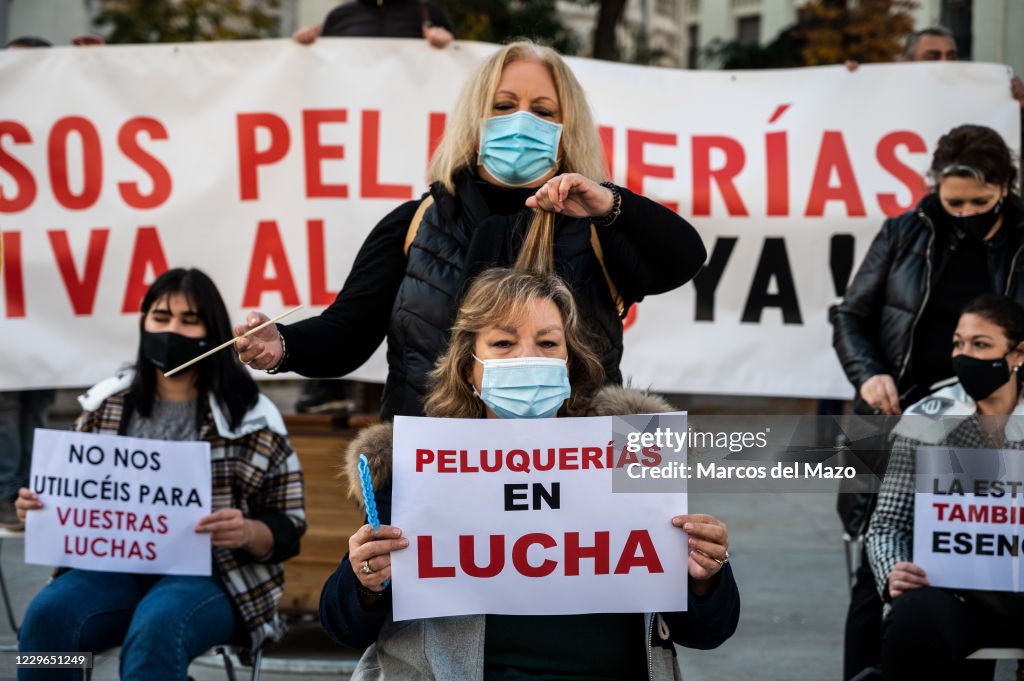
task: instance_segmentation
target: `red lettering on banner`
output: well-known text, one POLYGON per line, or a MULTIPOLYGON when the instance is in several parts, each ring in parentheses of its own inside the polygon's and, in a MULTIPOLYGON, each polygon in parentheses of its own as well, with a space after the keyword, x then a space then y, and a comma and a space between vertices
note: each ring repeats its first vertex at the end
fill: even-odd
POLYGON ((504 567, 505 561, 505 544, 503 535, 489 535, 489 562, 484 566, 477 566, 475 559, 475 546, 474 537, 470 535, 459 535, 459 544, 460 566, 466 575, 479 578, 489 578, 494 577, 500 573, 504 567))
POLYGON ((633 530, 629 534, 614 572, 618 574, 628 574, 632 568, 645 568, 650 574, 663 573, 664 570, 649 534, 646 530, 633 530))
MULTIPOLYGON (((644 159, 644 149, 647 144, 654 144, 668 146, 675 146, 677 142, 677 136, 673 133, 660 133, 628 129, 627 134, 627 156, 626 187, 632 191, 640 194, 644 194, 644 178, 649 177, 668 179, 674 179, 674 170, 672 166, 648 164, 644 159)), ((662 202, 666 207, 678 213, 678 204, 674 202, 662 202)))
POLYGON ((427 161, 428 167, 443 136, 446 126, 447 114, 442 112, 430 112, 428 122, 428 148, 427 161))
POLYGON ((864 217, 866 213, 859 189, 843 138, 842 133, 838 131, 824 131, 821 147, 813 178, 805 213, 806 217, 820 217, 824 215, 825 204, 829 201, 840 201, 844 203, 848 217, 864 217), (834 186, 829 183, 834 169, 839 183, 834 186))
POLYGON ((10 174, 18 190, 11 196, 6 195, 0 186, 0 213, 15 213, 26 209, 31 205, 37 194, 37 188, 35 180, 28 168, 17 159, 6 152, 2 145, 4 136, 10 136, 15 144, 24 144, 31 143, 31 135, 25 127, 15 121, 0 121, 0 168, 10 174))
POLYGON ((121 311, 125 314, 139 312, 142 299, 154 279, 169 269, 156 226, 142 226, 137 231, 121 311), (147 280, 146 273, 151 270, 154 278, 147 280))
POLYGON ((100 273, 110 230, 106 228, 90 230, 89 241, 82 276, 79 276, 71 250, 66 230, 49 230, 47 233, 73 310, 76 315, 88 315, 92 314, 98 287, 100 273))
POLYGON ((380 198, 410 200, 413 195, 412 185, 380 183, 379 178, 379 168, 380 112, 376 110, 364 110, 362 114, 361 155, 361 198, 380 198))
POLYGON ((528 560, 528 551, 531 546, 538 545, 547 548, 554 548, 558 543, 551 536, 543 533, 528 533, 516 540, 512 550, 512 562, 516 570, 525 577, 543 577, 551 574, 557 568, 557 561, 546 559, 536 566, 531 565, 528 560))
POLYGON ((290 135, 286 122, 279 116, 269 113, 243 113, 236 116, 240 193, 241 201, 259 199, 258 174, 259 166, 272 164, 278 162, 287 154, 290 144, 290 135), (266 149, 257 152, 256 132, 261 128, 266 129, 270 135, 270 143, 266 149))
POLYGON ((345 159, 345 145, 329 145, 320 143, 319 128, 321 123, 347 123, 347 109, 314 109, 312 110, 303 110, 303 128, 306 182, 306 198, 348 198, 348 187, 344 184, 324 184, 322 177, 322 162, 327 159, 345 159))
POLYGON ((603 151, 604 159, 605 171, 608 178, 613 177, 614 162, 614 129, 610 126, 598 126, 598 132, 603 151))
POLYGON ((879 208, 888 216, 895 216, 912 209, 927 192, 927 187, 922 177, 915 170, 898 159, 895 153, 898 147, 905 147, 909 153, 927 153, 927 146, 922 138, 914 132, 905 130, 888 133, 876 145, 876 158, 880 166, 903 184, 910 192, 910 201, 906 204, 900 204, 895 193, 879 193, 877 197, 879 208))
POLYGON ((580 532, 566 532, 565 537, 565 576, 580 576, 580 560, 584 558, 594 559, 594 574, 608 575, 610 566, 609 551, 610 532, 606 531, 599 531, 594 533, 594 545, 589 547, 580 546, 580 532))
POLYGON ((93 124, 86 118, 79 116, 68 116, 58 120, 51 130, 48 142, 48 157, 50 181, 55 198, 64 207, 70 210, 84 210, 94 205, 98 199, 102 188, 103 164, 99 133, 93 124), (84 181, 81 194, 74 194, 69 186, 67 148, 68 137, 76 132, 81 142, 84 181))
POLYGON ((432 578, 451 577, 455 577, 455 570, 454 566, 433 566, 433 549, 431 536, 417 536, 418 570, 418 578, 423 579, 432 578))
POLYGON ((327 287, 324 229, 324 223, 322 219, 311 219, 306 222, 308 247, 308 261, 310 281, 310 305, 317 306, 326 306, 331 304, 337 295, 337 291, 331 291, 327 287))
POLYGON ((743 170, 745 163, 745 153, 741 144, 735 139, 724 136, 693 136, 692 141, 693 175, 693 215, 698 216, 711 216, 711 183, 716 183, 725 203, 727 214, 731 216, 745 216, 749 214, 734 183, 735 177, 743 170), (725 164, 721 167, 712 171, 710 157, 712 149, 720 149, 725 155, 725 164))
POLYGON ((279 292, 285 305, 294 307, 300 302, 282 239, 276 221, 270 220, 259 222, 242 303, 244 307, 261 307, 263 295, 268 292, 279 292), (267 263, 273 265, 274 275, 266 275, 267 263))
POLYGON ((766 159, 766 170, 767 216, 787 216, 789 212, 789 174, 787 132, 772 132, 765 135, 766 159))
POLYGON ((0 232, 3 248, 2 275, 3 273, 5 312, 7 318, 25 318, 24 276, 22 269, 21 244, 20 232, 0 232))
MULTIPOLYGON (((766 211, 768 216, 787 216, 789 211, 788 154, 788 133, 783 131, 767 133, 765 138, 766 160, 766 192, 767 196, 766 211)), ((791 105, 787 103, 777 106, 768 122, 770 124, 776 123, 791 105)))
POLYGON ((121 195, 126 204, 136 209, 153 209, 163 204, 169 198, 172 188, 172 179, 166 167, 157 159, 140 146, 138 138, 140 133, 146 133, 152 140, 167 140, 168 136, 166 129, 158 120, 148 117, 137 117, 129 120, 121 127, 118 137, 119 147, 126 157, 136 163, 151 179, 153 187, 149 194, 141 193, 138 182, 119 182, 118 187, 121 195))

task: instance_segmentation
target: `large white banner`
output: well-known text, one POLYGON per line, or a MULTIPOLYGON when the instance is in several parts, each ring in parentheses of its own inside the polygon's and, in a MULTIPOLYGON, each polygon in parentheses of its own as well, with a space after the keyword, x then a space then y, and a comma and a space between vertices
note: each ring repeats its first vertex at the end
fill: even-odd
POLYGON ((527 615, 609 612, 671 612, 687 610, 687 534, 671 524, 671 518, 688 512, 684 480, 640 480, 624 475, 631 462, 653 469, 664 461, 686 462, 686 446, 641 447, 629 432, 649 432, 663 424, 684 437, 687 431, 683 415, 538 419, 525 428, 522 421, 486 419, 434 419, 399 416, 395 420, 392 521, 410 541, 409 548, 391 554, 395 620, 481 613, 527 615))
POLYGON ((211 575, 211 534, 194 532, 198 520, 211 512, 210 448, 208 442, 179 442, 53 430, 38 429, 34 438, 30 486, 44 506, 27 514, 25 560, 29 563, 105 571, 156 574, 211 575))
MULTIPOLYGON (((156 272, 168 266, 200 266, 216 279, 236 320, 253 308, 273 314, 303 302, 311 315, 329 303, 342 284, 364 236, 397 204, 425 192, 427 161, 464 78, 495 46, 462 42, 436 51, 420 40, 336 39, 304 47, 287 40, 226 43, 4 51, 0 55, 0 217, 5 254, 0 307, 1 389, 92 384, 135 355, 138 300, 156 272)), ((593 105, 615 181, 674 207, 701 231, 711 257, 698 283, 645 300, 628 316, 623 371, 637 384, 668 391, 848 397, 851 393, 832 350, 826 308, 840 294, 885 216, 908 210, 923 191, 923 175, 939 135, 963 122, 995 127, 1015 149, 1019 142, 1019 108, 1011 98, 1006 67, 976 64, 908 64, 739 72, 686 71, 571 59, 593 105)), ((352 377, 381 381, 385 373, 382 351, 352 377)))

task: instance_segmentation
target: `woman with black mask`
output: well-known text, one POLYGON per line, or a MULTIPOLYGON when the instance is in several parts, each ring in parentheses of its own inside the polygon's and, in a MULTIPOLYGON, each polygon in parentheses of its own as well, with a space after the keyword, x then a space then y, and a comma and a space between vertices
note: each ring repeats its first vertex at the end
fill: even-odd
POLYGON ((928 173, 933 187, 914 210, 887 220, 876 237, 834 315, 834 346, 848 378, 857 390, 855 406, 860 413, 900 414, 902 408, 928 394, 933 383, 953 376, 950 356, 936 339, 950 337, 963 306, 985 292, 1000 292, 1018 300, 1024 299, 1024 259, 1021 252, 1024 213, 1017 183, 1017 170, 1010 149, 996 131, 983 126, 963 124, 940 138, 928 173))
MULTIPOLYGON (((175 441, 204 441, 210 444, 211 513, 200 519, 193 531, 211 535, 212 576, 141 574, 78 569, 64 570, 30 602, 19 634, 19 652, 98 652, 119 646, 121 679, 185 679, 190 661, 214 645, 234 643, 253 651, 283 635, 284 629, 278 610, 284 582, 283 561, 297 554, 306 526, 302 472, 280 414, 232 352, 220 352, 169 378, 163 373, 232 337, 225 304, 213 282, 198 269, 169 269, 156 279, 142 300, 136 365, 98 384, 79 399, 84 411, 75 426, 81 432, 175 441)), ((15 505, 21 520, 53 501, 22 487, 15 505)), ((79 670, 22 669, 18 673, 19 680, 81 678, 79 670)))
POLYGON ((964 657, 981 646, 1019 646, 1023 644, 1024 598, 1019 594, 931 587, 926 571, 912 562, 914 519, 916 454, 919 447, 937 446, 968 449, 1024 449, 1024 406, 1021 402, 1021 368, 1024 363, 1024 308, 1012 299, 988 293, 966 306, 953 336, 952 363, 957 377, 909 408, 895 428, 891 457, 868 535, 868 553, 882 598, 892 606, 886 619, 881 665, 883 679, 992 679, 993 664, 979 661, 964 662, 964 657))
MULTIPOLYGON (((939 138, 928 173, 932 188, 913 210, 886 220, 833 315, 834 334, 833 343, 847 377, 856 390, 854 408, 856 413, 894 416, 929 393, 933 385, 954 375, 946 339, 951 337, 963 306, 978 296, 994 291, 1024 301, 1024 208, 1017 184, 1017 168, 1009 147, 996 131, 979 125, 961 125, 939 138)), ((847 680, 880 661, 882 605, 865 559, 856 577, 847 618, 843 678, 847 680)), ((892 426, 879 417, 878 422, 864 425, 878 428, 879 435, 851 445, 855 453, 876 475, 884 472, 887 458, 886 431, 892 426)), ((840 500, 840 511, 849 534, 864 536, 875 495, 864 495, 855 503, 845 493, 840 500)))

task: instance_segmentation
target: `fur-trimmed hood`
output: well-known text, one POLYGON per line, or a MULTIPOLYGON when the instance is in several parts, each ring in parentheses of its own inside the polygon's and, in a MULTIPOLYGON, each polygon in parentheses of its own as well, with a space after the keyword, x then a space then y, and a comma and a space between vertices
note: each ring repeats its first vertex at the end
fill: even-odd
MULTIPOLYGON (((359 455, 363 454, 367 457, 371 472, 371 478, 374 489, 378 489, 383 481, 391 477, 392 458, 393 422, 386 422, 364 429, 349 445, 344 455, 343 466, 349 482, 349 495, 362 506, 363 498, 358 467, 359 455)), ((603 416, 662 413, 674 411, 674 407, 660 396, 628 387, 610 385, 605 387, 593 398, 586 412, 586 416, 603 416)))

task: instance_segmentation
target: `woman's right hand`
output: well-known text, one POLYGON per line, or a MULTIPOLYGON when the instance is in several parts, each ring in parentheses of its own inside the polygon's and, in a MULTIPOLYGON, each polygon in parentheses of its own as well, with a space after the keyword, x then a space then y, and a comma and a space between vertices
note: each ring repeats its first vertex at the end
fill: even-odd
POLYGON ((410 542, 402 536, 399 528, 388 525, 380 525, 379 534, 375 534, 371 526, 367 523, 349 538, 349 558, 351 566, 357 578, 364 588, 374 592, 383 591, 385 582, 391 578, 391 553, 406 548, 410 542), (368 567, 368 573, 364 567, 368 567))
POLYGON ((924 570, 911 562, 898 562, 894 566, 887 580, 889 594, 894 599, 907 591, 925 586, 931 586, 924 570))
POLYGON ((872 408, 886 415, 898 415, 902 413, 899 404, 899 397, 893 377, 887 374, 879 374, 871 377, 861 385, 859 393, 861 398, 872 408))
POLYGON ((26 519, 27 511, 41 509, 43 505, 34 492, 27 488, 23 487, 18 490, 18 494, 14 503, 17 515, 20 522, 24 523, 26 519))
MULTIPOLYGON (((265 370, 274 368, 280 363, 283 352, 280 335, 276 325, 271 325, 251 335, 235 341, 235 349, 241 362, 254 369, 265 370)), ((260 312, 250 312, 247 316, 246 324, 234 326, 233 330, 234 336, 241 336, 251 329, 267 321, 269 317, 260 312)))

